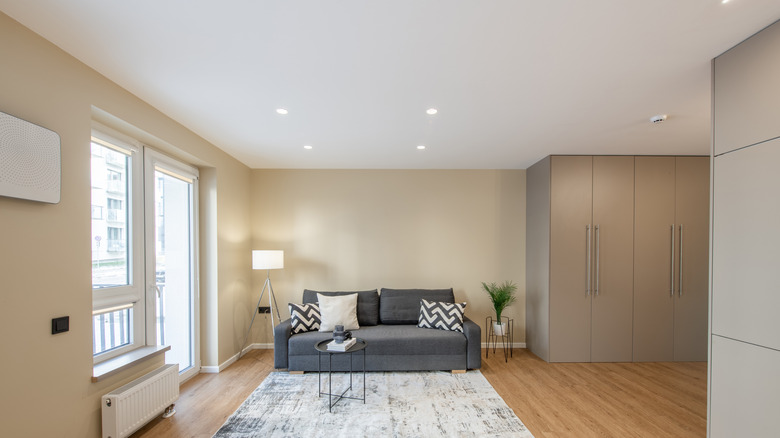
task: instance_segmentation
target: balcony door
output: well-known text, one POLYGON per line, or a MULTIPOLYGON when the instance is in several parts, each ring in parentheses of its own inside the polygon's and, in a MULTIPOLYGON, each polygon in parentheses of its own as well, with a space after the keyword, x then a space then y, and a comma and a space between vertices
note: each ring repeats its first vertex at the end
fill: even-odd
POLYGON ((198 307, 197 266, 196 260, 197 248, 197 169, 186 165, 148 148, 144 152, 145 164, 146 258, 147 300, 157 304, 149 307, 147 318, 147 334, 149 344, 170 345, 172 349, 166 353, 166 363, 178 363, 181 382, 199 373, 198 307))

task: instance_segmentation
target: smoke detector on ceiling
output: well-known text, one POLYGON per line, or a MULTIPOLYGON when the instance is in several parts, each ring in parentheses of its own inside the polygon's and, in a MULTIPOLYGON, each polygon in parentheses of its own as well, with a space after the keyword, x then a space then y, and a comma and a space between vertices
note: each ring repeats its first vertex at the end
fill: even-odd
POLYGON ((668 116, 666 114, 662 114, 660 115, 656 115, 650 118, 650 121, 654 124, 658 124, 663 122, 666 121, 668 116))

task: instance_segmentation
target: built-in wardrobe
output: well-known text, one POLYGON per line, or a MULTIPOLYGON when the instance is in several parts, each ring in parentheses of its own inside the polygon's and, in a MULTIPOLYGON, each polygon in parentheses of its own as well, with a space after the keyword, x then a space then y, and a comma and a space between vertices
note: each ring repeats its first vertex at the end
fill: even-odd
POLYGON ((709 157, 654 157, 636 156, 635 163, 634 289, 633 361, 706 361, 707 353, 709 212, 709 157))
POLYGON ((780 22, 777 22, 716 58, 713 63, 713 109, 714 113, 712 270, 711 343, 708 430, 710 437, 777 437, 780 408, 780 291, 778 276, 780 272, 780 111, 780 22))
POLYGON ((559 156, 549 156, 527 170, 526 346, 542 359, 552 362, 601 362, 706 360, 707 345, 709 157, 559 156))

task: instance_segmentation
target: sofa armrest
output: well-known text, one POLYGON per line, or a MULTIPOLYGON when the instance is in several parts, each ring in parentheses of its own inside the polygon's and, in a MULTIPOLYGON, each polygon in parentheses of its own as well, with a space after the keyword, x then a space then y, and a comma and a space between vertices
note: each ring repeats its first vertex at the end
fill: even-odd
POLYGON ((283 321, 274 327, 274 367, 278 369, 283 369, 288 368, 288 350, 289 340, 291 336, 291 318, 283 321))
POLYGON ((464 334, 467 340, 467 369, 479 369, 481 366, 481 329, 479 325, 464 316, 464 322, 463 324, 464 334))

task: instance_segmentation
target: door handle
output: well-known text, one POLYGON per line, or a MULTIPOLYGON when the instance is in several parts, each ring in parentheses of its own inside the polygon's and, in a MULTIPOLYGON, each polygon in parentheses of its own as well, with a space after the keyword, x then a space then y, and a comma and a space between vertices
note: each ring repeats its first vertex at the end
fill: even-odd
POLYGON ((683 293, 683 227, 682 223, 679 227, 680 240, 679 245, 679 290, 678 288, 679 297, 682 297, 683 293))
POLYGON ((600 271, 600 226, 596 224, 595 229, 596 243, 595 266, 595 295, 599 296, 599 287, 600 281, 599 283, 600 271))
POLYGON ((591 291, 591 231, 591 227, 588 223, 586 226, 586 296, 589 296, 591 291))
POLYGON ((674 269, 675 237, 675 226, 673 223, 671 226, 671 243, 670 266, 670 297, 674 297, 674 269))

